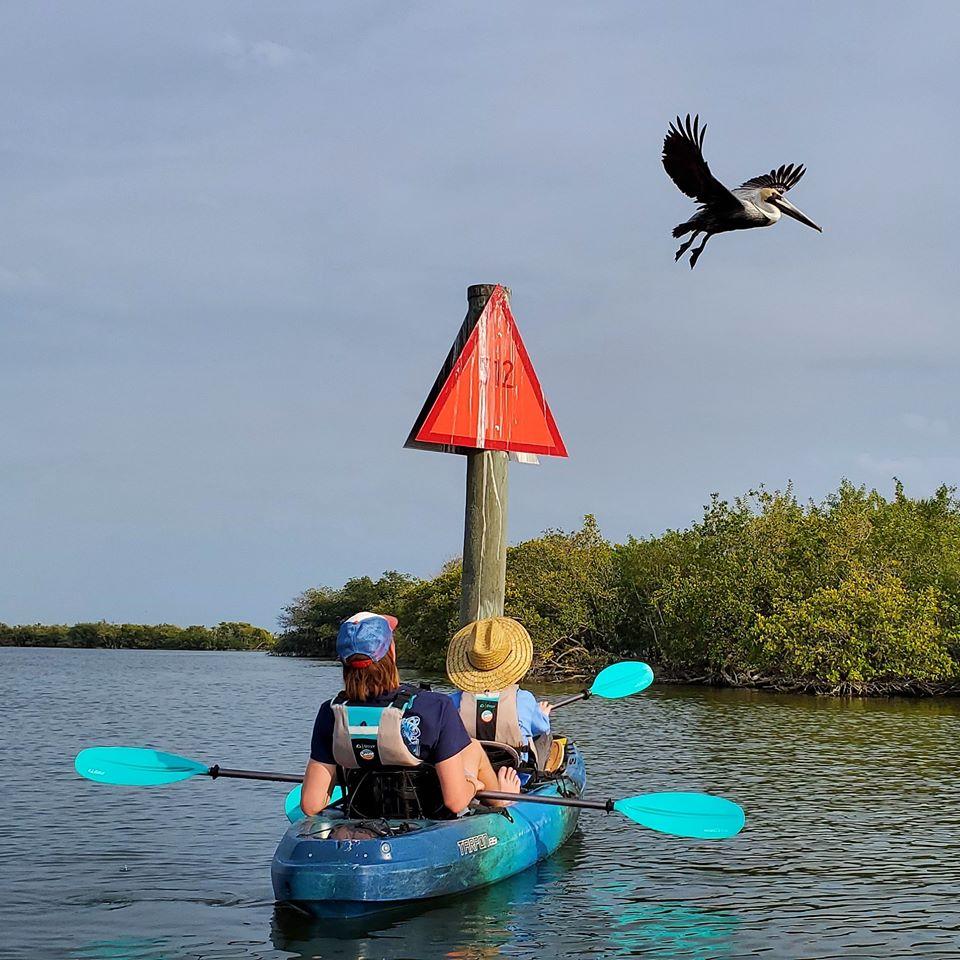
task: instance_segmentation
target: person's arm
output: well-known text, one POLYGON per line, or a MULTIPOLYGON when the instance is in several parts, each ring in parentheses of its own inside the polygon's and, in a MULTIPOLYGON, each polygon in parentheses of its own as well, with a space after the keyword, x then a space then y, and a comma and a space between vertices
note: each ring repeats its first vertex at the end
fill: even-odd
POLYGON ((525 690, 520 690, 517 695, 518 711, 529 727, 531 739, 550 733, 551 728, 549 716, 551 705, 545 701, 538 704, 533 694, 525 690))
POLYGON ((310 760, 307 765, 302 786, 301 808, 306 815, 312 816, 324 809, 328 802, 335 782, 337 768, 332 751, 334 720, 331 706, 329 701, 321 705, 315 721, 311 742, 310 760))
POLYGON ((336 765, 324 763, 312 759, 307 763, 302 789, 301 808, 307 816, 313 816, 325 808, 329 802, 336 776, 336 765))
POLYGON ((468 761, 467 754, 470 748, 468 747, 459 753, 449 758, 436 763, 435 768, 439 778, 444 804, 452 813, 459 814, 464 811, 482 786, 481 781, 465 773, 465 766, 468 761))
POLYGON ((452 699, 440 694, 435 701, 430 700, 437 712, 431 716, 434 733, 428 760, 433 763, 438 775, 445 806, 455 815, 464 811, 482 784, 476 777, 476 751, 480 749, 468 735, 452 699))

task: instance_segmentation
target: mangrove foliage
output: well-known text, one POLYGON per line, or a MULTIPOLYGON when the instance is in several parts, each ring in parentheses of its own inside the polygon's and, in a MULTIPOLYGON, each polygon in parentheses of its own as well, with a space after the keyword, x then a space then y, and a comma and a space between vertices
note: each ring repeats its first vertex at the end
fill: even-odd
MULTIPOLYGON (((524 623, 534 639, 539 676, 584 676, 614 658, 632 657, 650 661, 661 678, 842 693, 947 691, 960 686, 960 505, 951 488, 941 487, 931 498, 909 498, 899 482, 892 497, 846 483, 821 502, 800 502, 792 491, 758 490, 729 502, 713 496, 699 521, 685 529, 614 544, 604 540, 592 515, 576 532, 551 531, 508 548, 506 613, 524 623)), ((448 639, 457 628, 461 564, 454 560, 426 581, 391 570, 377 579, 358 577, 337 588, 307 589, 283 611, 276 653, 332 657, 338 622, 360 609, 394 613, 401 619, 397 637, 401 658, 423 669, 442 668, 448 639)))
POLYGON ((195 626, 116 624, 103 621, 70 625, 30 625, 10 626, 0 623, 0 646, 155 649, 174 650, 270 650, 274 642, 273 634, 262 628, 236 622, 222 622, 215 627, 195 626))

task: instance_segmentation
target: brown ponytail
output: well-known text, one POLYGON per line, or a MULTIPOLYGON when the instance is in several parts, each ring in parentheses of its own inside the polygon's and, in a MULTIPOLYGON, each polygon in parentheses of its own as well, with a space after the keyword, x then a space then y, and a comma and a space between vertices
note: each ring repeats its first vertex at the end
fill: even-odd
POLYGON ((391 651, 379 661, 366 663, 363 667, 353 666, 349 663, 344 663, 343 668, 344 687, 348 700, 356 702, 364 702, 400 688, 400 679, 395 659, 391 651))

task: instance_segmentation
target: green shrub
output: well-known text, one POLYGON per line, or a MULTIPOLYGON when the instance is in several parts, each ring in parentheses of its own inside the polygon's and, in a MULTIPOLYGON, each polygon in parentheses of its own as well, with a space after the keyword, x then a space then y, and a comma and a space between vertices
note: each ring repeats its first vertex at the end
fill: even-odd
POLYGON ((386 571, 376 582, 367 576, 349 580, 340 588, 319 587, 306 590, 295 598, 283 611, 279 619, 282 631, 274 649, 277 654, 326 658, 335 658, 335 640, 340 623, 354 613, 364 610, 372 612, 395 613, 403 593, 421 581, 413 577, 394 571, 386 571))
POLYGON ((571 670, 579 673, 598 660, 606 660, 616 643, 616 633, 622 614, 613 547, 601 536, 595 517, 587 515, 580 531, 568 532, 550 530, 539 537, 508 548, 505 599, 505 613, 524 623, 534 641, 535 659, 539 672, 571 670))
POLYGON ((947 647, 948 635, 941 624, 939 597, 932 586, 911 595, 900 580, 889 573, 874 577, 861 568, 853 568, 838 586, 821 588, 799 602, 786 600, 775 614, 757 616, 756 633, 767 668, 776 674, 803 680, 824 681, 832 685, 856 689, 864 683, 902 679, 941 680, 950 678, 956 672, 947 647))

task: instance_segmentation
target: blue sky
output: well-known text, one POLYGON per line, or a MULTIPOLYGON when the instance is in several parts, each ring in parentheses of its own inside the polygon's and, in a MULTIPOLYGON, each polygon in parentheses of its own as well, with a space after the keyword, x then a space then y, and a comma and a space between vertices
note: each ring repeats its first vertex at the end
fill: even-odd
POLYGON ((467 284, 500 281, 513 287, 513 308, 571 457, 511 469, 511 540, 596 515, 609 538, 651 534, 695 520, 713 490, 730 497, 760 483, 819 498, 845 477, 890 491, 894 474, 917 496, 958 479, 956 171, 959 7, 946 3, 394 3, 6 3, 0 16, 0 621, 274 622, 281 606, 304 587, 394 567, 427 576, 461 549, 464 460, 401 448, 463 316, 467 284), (704 150, 715 174, 731 186, 782 163, 805 162, 809 173, 790 198, 824 228, 822 236, 795 222, 713 239, 694 272, 674 261, 670 229, 693 209, 662 172, 658 154, 669 119, 690 110, 709 123, 704 150))

